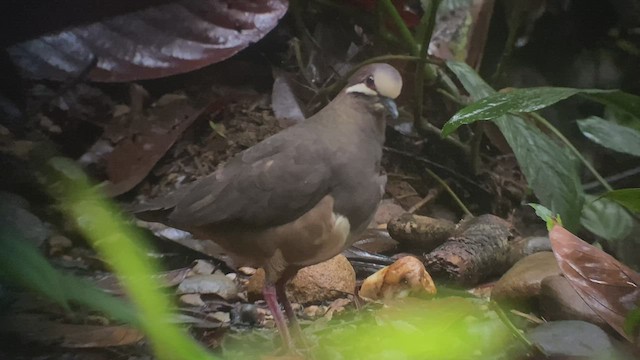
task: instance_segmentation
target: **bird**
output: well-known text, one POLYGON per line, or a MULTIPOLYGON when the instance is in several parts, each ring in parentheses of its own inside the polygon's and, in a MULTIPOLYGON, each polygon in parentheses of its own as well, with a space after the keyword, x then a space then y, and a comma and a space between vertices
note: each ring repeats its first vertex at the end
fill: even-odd
POLYGON ((285 348, 292 349, 294 345, 286 320, 288 319, 295 336, 301 336, 300 328, 285 291, 285 284, 302 268, 325 261, 337 255, 352 244, 370 223, 383 196, 386 179, 381 163, 387 116, 398 118, 398 110, 395 101, 402 89, 402 77, 394 67, 385 63, 374 63, 362 67, 349 77, 346 85, 334 99, 314 115, 242 151, 212 173, 162 198, 156 198, 140 204, 134 210, 139 218, 159 222, 191 233, 198 238, 212 240, 228 251, 236 264, 263 268, 265 272, 263 296, 273 316, 285 348), (284 315, 277 300, 282 302, 284 315))

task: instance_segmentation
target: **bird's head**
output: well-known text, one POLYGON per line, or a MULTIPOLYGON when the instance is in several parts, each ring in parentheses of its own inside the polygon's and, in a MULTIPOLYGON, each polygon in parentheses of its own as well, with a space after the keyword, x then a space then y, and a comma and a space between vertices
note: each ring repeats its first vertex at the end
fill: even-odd
POLYGON ((355 96, 366 99, 373 111, 378 112, 386 110, 394 119, 398 117, 398 110, 394 99, 398 97, 402 88, 402 78, 398 71, 390 65, 383 63, 375 63, 363 67, 350 77, 347 85, 344 91, 347 95, 355 96))

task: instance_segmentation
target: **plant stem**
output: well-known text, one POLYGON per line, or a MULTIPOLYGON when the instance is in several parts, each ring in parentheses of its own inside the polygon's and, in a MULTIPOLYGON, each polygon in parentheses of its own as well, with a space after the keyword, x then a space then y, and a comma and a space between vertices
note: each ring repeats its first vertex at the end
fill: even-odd
POLYGON ((474 217, 474 216, 464 204, 461 200, 456 194, 442 178, 429 169, 425 167, 425 171, 445 189, 453 199, 460 208, 467 216, 474 217))
MULTIPOLYGON (((351 69, 344 75, 342 80, 336 82, 330 86, 324 88, 321 92, 333 95, 339 91, 346 84, 346 80, 358 70, 362 67, 366 65, 379 62, 383 62, 395 60, 404 61, 417 61, 419 57, 410 55, 384 55, 367 59, 356 65, 351 69)), ((441 65, 443 63, 437 59, 427 59, 428 62, 441 65)))
POLYGON ((555 127, 543 117, 536 113, 530 113, 531 117, 536 121, 545 127, 558 137, 574 154, 585 166, 603 186, 607 191, 612 191, 613 189, 609 184, 597 171, 582 155, 564 135, 555 127))
POLYGON ((436 92, 443 96, 447 98, 451 101, 461 106, 464 106, 469 105, 463 101, 447 91, 447 90, 441 88, 437 88, 439 89, 436 89, 436 92))
POLYGON ((409 49, 411 54, 418 55, 418 45, 415 40, 413 36, 401 17, 397 10, 390 0, 378 0, 379 4, 382 8, 391 18, 394 24, 397 28, 400 33, 401 37, 406 44, 409 49))
MULTIPOLYGON (((429 46, 435 25, 437 10, 442 0, 430 0, 418 27, 416 37, 416 43, 419 45, 418 62, 416 66, 415 95, 414 121, 414 125, 417 129, 421 129, 425 126, 422 120, 424 93, 425 71, 433 69, 427 69, 426 59, 429 46)), ((430 71, 430 80, 434 80, 436 76, 434 71, 430 71)))
POLYGON ((505 67, 510 59, 517 40, 518 29, 520 25, 522 20, 522 16, 518 15, 509 25, 508 37, 504 49, 492 78, 493 83, 499 83, 501 77, 505 67))
POLYGON ((520 342, 528 348, 534 349, 540 352, 540 354, 547 355, 540 347, 533 343, 528 339, 524 336, 520 329, 519 329, 513 324, 504 311, 495 301, 489 302, 489 306, 498 316, 498 317, 503 323, 512 333, 520 342))
POLYGON ((481 164, 480 153, 480 149, 485 128, 484 129, 485 124, 482 122, 475 123, 474 132, 470 144, 471 153, 470 154, 473 174, 478 175, 481 164))

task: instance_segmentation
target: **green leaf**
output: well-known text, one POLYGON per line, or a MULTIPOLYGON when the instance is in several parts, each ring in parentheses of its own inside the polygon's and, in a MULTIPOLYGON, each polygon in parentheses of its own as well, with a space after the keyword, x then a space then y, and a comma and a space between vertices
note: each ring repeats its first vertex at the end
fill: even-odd
POLYGON ((471 68, 466 63, 459 61, 447 61, 447 65, 452 72, 456 75, 473 100, 476 101, 496 93, 496 91, 490 86, 471 68))
POLYGON ((551 231, 552 227, 557 223, 562 226, 562 222, 560 216, 556 216, 552 211, 542 205, 533 203, 527 204, 532 207, 535 211, 536 215, 542 219, 546 224, 548 230, 551 231))
POLYGON ((625 207, 630 211, 634 213, 640 213, 640 188, 629 188, 625 189, 621 189, 608 192, 603 197, 611 200, 625 207))
POLYGON ((582 133, 593 142, 615 151, 636 156, 640 156, 640 132, 634 129, 611 122, 595 116, 578 121, 578 125, 582 133))
POLYGON ((532 112, 547 107, 567 98, 580 93, 585 94, 609 93, 615 90, 582 89, 551 87, 535 87, 531 88, 514 89, 508 92, 495 93, 487 97, 483 97, 474 103, 467 106, 456 113, 444 126, 442 132, 443 136, 447 136, 456 130, 459 126, 481 120, 487 120, 494 119, 507 114, 512 113, 532 112))
POLYGON ((612 91, 608 92, 597 93, 591 92, 583 92, 582 95, 587 98, 605 105, 614 109, 618 112, 636 119, 640 119, 640 96, 630 94, 620 91, 612 91))
POLYGON ((552 140, 533 124, 515 116, 503 116, 494 121, 513 150, 521 169, 534 193, 541 203, 559 214, 565 222, 565 227, 572 230, 577 230, 581 211, 583 204, 583 194, 579 176, 579 164, 576 159, 569 155, 568 151, 552 140))
MULTIPOLYGON (((575 230, 578 226, 584 199, 578 173, 578 163, 566 150, 553 141, 536 127, 520 118, 509 115, 498 116, 495 122, 512 148, 529 185, 542 204, 561 216, 565 225, 568 229, 575 230)), ((474 100, 483 98, 496 92, 486 84, 472 68, 462 62, 448 61, 447 65, 456 75, 474 100)))
POLYGON ((605 106, 604 119, 615 122, 617 124, 631 128, 636 130, 640 132, 640 118, 636 117, 624 112, 617 108, 612 106, 605 106))
POLYGON ((586 201, 582 214, 581 221, 582 225, 591 232, 609 241, 619 241, 625 239, 630 233, 633 227, 633 220, 631 216, 624 208, 615 202, 605 198, 600 198, 590 195, 585 195, 586 201))

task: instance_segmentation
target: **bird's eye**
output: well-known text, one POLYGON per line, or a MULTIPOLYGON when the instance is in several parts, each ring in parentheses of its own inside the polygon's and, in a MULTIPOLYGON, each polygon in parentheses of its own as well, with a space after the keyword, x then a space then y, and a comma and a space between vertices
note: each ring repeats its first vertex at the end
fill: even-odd
POLYGON ((366 86, 372 89, 375 89, 375 84, 373 76, 369 76, 365 81, 366 86))

